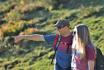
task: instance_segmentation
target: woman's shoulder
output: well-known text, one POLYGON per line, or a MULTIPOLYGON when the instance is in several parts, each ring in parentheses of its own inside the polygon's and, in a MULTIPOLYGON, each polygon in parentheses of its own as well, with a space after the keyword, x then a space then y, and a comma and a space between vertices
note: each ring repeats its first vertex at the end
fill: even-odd
POLYGON ((93 49, 94 50, 95 49, 94 45, 90 44, 86 46, 87 49, 90 50, 88 49, 93 49))

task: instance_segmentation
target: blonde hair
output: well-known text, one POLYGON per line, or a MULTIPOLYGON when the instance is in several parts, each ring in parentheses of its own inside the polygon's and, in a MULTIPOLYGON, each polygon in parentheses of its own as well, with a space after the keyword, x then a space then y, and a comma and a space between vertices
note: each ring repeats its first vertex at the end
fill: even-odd
MULTIPOLYGON (((89 31, 87 26, 83 24, 79 24, 76 26, 75 27, 76 31, 75 29, 76 34, 75 34, 77 38, 73 40, 73 43, 75 47, 73 48, 76 49, 79 53, 80 51, 80 56, 81 58, 85 58, 86 56, 86 54, 85 47, 90 44, 92 45, 90 38, 90 36, 89 31)), ((73 46, 73 45, 72 44, 72 46, 73 46)))

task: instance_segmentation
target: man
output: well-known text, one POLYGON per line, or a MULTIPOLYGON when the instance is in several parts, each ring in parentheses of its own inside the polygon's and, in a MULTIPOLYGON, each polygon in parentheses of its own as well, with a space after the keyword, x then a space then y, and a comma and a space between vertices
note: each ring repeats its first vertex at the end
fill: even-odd
POLYGON ((43 35, 37 34, 29 35, 25 35, 15 36, 15 43, 17 43, 23 39, 31 40, 36 41, 40 41, 53 42, 53 48, 54 48, 56 53, 55 58, 55 65, 54 70, 71 70, 71 50, 72 40, 73 36, 72 38, 72 33, 69 27, 70 26, 68 20, 58 20, 56 24, 55 24, 58 31, 58 34, 54 35, 43 35), (59 38, 60 36, 60 40, 59 42, 59 38))

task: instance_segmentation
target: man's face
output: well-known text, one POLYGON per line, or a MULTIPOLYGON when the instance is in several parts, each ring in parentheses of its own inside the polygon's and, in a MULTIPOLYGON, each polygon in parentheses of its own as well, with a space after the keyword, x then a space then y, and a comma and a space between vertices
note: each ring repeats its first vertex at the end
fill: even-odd
POLYGON ((65 32, 69 30, 68 26, 64 26, 64 27, 57 28, 60 34, 61 35, 65 35, 67 33, 65 32))

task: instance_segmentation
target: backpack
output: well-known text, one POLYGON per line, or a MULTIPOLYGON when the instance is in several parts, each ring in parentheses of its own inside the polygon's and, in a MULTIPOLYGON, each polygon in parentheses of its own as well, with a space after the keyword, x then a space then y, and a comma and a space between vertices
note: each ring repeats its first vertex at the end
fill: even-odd
POLYGON ((96 57, 95 66, 95 70, 104 70, 104 56, 99 48, 96 48, 96 57))

